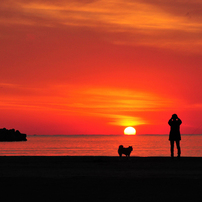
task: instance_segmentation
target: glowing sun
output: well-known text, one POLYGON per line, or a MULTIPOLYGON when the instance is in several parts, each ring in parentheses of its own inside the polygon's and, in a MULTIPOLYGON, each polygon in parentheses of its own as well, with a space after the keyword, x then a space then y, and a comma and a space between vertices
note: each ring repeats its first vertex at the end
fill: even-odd
POLYGON ((136 129, 133 127, 126 127, 124 130, 124 134, 127 135, 135 135, 136 133, 136 129))

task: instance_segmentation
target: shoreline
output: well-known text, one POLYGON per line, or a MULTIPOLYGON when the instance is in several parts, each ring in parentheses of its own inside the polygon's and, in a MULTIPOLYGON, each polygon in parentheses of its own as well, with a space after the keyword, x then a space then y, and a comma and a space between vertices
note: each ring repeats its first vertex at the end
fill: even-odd
POLYGON ((0 177, 2 186, 1 190, 2 196, 6 196, 9 202, 19 198, 23 201, 27 201, 30 197, 35 200, 80 201, 160 201, 198 201, 202 196, 201 190, 202 180, 202 157, 183 157, 179 160, 176 158, 172 159, 169 157, 133 157, 127 158, 125 157, 81 156, 0 156, 0 177))
POLYGON ((175 156, 173 160, 169 157, 128 157, 98 156, 0 156, 0 169, 4 172, 0 172, 0 177, 7 177, 11 176, 13 177, 22 175, 24 177, 43 177, 54 178, 78 176, 82 175, 87 177, 94 176, 104 176, 125 177, 127 173, 132 177, 158 177, 168 177, 195 178, 202 179, 202 157, 182 157, 179 159, 175 156), (43 171, 46 171, 45 175, 42 175, 43 171))

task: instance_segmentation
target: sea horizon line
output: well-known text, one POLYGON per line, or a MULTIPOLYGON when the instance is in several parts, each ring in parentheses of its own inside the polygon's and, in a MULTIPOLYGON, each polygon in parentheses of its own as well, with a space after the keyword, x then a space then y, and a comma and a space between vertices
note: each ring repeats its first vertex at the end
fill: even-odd
MULTIPOLYGON (((138 134, 132 135, 116 134, 29 134, 26 136, 167 136, 170 134, 138 134)), ((198 136, 202 135, 202 134, 181 134, 181 136, 198 136)))

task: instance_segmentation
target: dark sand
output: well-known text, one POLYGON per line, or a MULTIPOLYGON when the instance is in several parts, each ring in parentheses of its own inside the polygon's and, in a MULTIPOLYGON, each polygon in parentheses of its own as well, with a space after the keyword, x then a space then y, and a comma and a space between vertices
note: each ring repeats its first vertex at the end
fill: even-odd
POLYGON ((1 201, 13 201, 17 200, 22 201, 87 201, 139 201, 194 201, 202 201, 202 158, 194 157, 183 157, 179 160, 176 158, 172 160, 168 157, 131 157, 128 159, 124 157, 121 158, 117 157, 0 157, 0 159, 1 201))

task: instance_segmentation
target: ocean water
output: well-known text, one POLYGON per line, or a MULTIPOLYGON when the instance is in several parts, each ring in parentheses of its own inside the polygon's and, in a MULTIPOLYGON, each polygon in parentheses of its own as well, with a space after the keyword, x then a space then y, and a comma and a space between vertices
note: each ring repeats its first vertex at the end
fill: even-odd
MULTIPOLYGON (((133 135, 129 136, 123 135, 71 135, 67 136, 63 135, 47 136, 37 136, 27 136, 28 141, 24 142, 0 142, 0 156, 68 156, 118 156, 118 146, 122 145, 125 147, 132 146, 133 150, 130 156, 138 156, 142 157, 151 156, 170 156, 170 147, 168 139, 168 135, 133 135)), ((202 135, 182 135, 181 148, 182 152, 182 156, 202 157, 202 135)), ((177 153, 175 144, 175 157, 177 153)))

